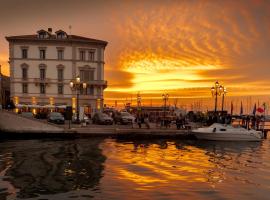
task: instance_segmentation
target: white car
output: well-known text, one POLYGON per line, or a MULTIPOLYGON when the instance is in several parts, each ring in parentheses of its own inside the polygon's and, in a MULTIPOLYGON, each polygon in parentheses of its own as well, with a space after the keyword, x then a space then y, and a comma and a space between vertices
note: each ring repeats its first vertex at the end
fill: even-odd
MULTIPOLYGON (((83 120, 80 121, 83 122, 87 122, 85 123, 90 124, 90 120, 88 116, 84 114, 83 120)), ((74 124, 77 120, 77 115, 73 115, 72 117, 72 121, 74 124)))
POLYGON ((134 116, 127 112, 120 112, 122 121, 122 123, 126 124, 127 123, 133 123, 134 124, 135 123, 135 119, 136 119, 134 116))

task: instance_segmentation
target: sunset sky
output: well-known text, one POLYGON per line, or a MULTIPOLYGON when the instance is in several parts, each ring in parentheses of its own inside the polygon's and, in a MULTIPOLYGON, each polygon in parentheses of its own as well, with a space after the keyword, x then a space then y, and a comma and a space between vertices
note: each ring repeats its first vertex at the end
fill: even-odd
POLYGON ((161 0, 113 1, 107 0, 45 0, 0 0, 0 63, 4 68, 4 72, 8 75, 8 44, 4 37, 11 35, 35 34, 37 30, 51 27, 55 30, 62 29, 69 33, 68 26, 72 26, 72 34, 93 38, 105 40, 109 43, 106 49, 105 66, 105 76, 109 83, 108 87, 105 92, 105 98, 110 99, 135 97, 138 91, 146 98, 160 98, 162 93, 169 93, 171 97, 191 98, 198 98, 211 97, 210 89, 216 79, 227 87, 229 96, 245 96, 270 95, 270 0, 254 0, 219 0, 189 0, 185 1, 161 0))

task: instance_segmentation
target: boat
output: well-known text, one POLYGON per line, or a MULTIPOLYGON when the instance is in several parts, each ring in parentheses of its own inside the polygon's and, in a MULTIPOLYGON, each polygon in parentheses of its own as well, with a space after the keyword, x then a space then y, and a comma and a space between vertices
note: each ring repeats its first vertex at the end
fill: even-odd
POLYGON ((215 123, 208 127, 199 128, 192 130, 192 132, 196 137, 197 139, 206 140, 230 141, 259 141, 263 140, 263 134, 261 131, 257 131, 252 129, 249 130, 242 127, 234 127, 231 125, 216 123, 215 123))

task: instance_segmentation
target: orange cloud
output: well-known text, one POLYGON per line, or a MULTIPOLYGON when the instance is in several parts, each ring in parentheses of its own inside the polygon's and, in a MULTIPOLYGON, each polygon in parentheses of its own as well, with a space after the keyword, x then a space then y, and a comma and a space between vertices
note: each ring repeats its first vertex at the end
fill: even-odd
MULTIPOLYGON (((148 94, 169 91, 186 88, 203 88, 207 91, 214 81, 218 79, 232 89, 231 94, 236 95, 249 94, 237 88, 246 87, 253 88, 254 94, 261 94, 265 92, 263 85, 258 91, 260 84, 255 80, 261 78, 265 79, 270 70, 266 67, 270 61, 264 52, 268 52, 265 41, 270 41, 270 37, 265 35, 262 41, 262 32, 260 24, 268 23, 265 16, 268 16, 263 4, 258 4, 255 9, 252 5, 252 1, 247 3, 230 1, 213 3, 209 1, 200 2, 195 4, 189 1, 178 3, 172 1, 168 4, 154 4, 149 11, 142 5, 136 6, 137 10, 126 14, 121 13, 117 17, 122 19, 120 24, 117 25, 117 31, 121 38, 121 45, 119 45, 119 60, 116 64, 120 70, 134 75, 129 79, 132 84, 127 87, 117 88, 118 92, 134 93, 138 90, 148 94), (259 15, 259 10, 266 15, 259 15)), ((199 95, 194 93, 180 94, 183 95, 199 95)), ((210 93, 204 92, 205 95, 210 93)))

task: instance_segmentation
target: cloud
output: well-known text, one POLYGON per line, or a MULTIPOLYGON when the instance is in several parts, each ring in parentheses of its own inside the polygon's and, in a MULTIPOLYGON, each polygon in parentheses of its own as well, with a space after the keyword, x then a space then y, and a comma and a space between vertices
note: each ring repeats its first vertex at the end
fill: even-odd
POLYGON ((175 2, 171 1, 166 5, 161 3, 153 5, 149 11, 143 7, 129 14, 121 13, 122 22, 116 27, 121 39, 120 53, 118 65, 123 71, 134 73, 131 90, 150 90, 159 90, 188 87, 197 87, 196 82, 189 82, 189 80, 195 80, 204 87, 212 81, 217 79, 222 80, 230 86, 237 84, 253 87, 255 80, 261 78, 266 80, 269 70, 267 67, 270 61, 267 54, 269 47, 269 36, 264 34, 263 24, 268 24, 265 2, 253 6, 253 1, 232 1, 220 2, 205 1, 194 4, 192 1, 175 2))
POLYGON ((129 88, 133 86, 132 82, 129 81, 132 80, 133 76, 133 74, 123 71, 118 70, 120 69, 107 69, 105 72, 105 78, 109 77, 108 86, 107 91, 123 89, 124 88, 129 88))
MULTIPOLYGON (((24 9, 17 5, 18 14, 5 11, 0 12, 4 21, 0 21, 1 26, 6 34, 33 31, 37 29, 36 23, 48 25, 53 20, 57 18, 56 26, 67 26, 72 23, 75 30, 72 30, 74 34, 108 40, 109 44, 106 48, 105 54, 106 58, 105 71, 105 76, 109 83, 106 94, 116 94, 123 97, 140 91, 145 94, 154 96, 164 91, 172 92, 175 96, 179 95, 200 97, 209 95, 208 88, 212 86, 214 81, 218 80, 230 88, 230 94, 236 95, 259 94, 269 94, 269 70, 270 58, 269 54, 270 48, 270 5, 268 1, 244 0, 235 1, 231 0, 225 1, 176 1, 172 0, 164 1, 153 0, 145 1, 88 1, 80 0, 74 7, 71 0, 67 4, 57 3, 56 8, 52 8, 48 2, 43 10, 46 14, 51 9, 50 16, 43 18, 36 1, 30 1, 31 6, 24 9), (21 27, 16 20, 19 15, 21 27), (37 12, 29 12, 33 7, 37 12), (72 10, 71 17, 66 13, 72 10), (251 88, 248 92, 243 88, 251 88), (32 14, 23 15, 27 12, 32 14), (60 5, 62 9, 58 9, 60 5)), ((8 52, 7 44, 2 40, 0 46, 6 56, 8 52)), ((7 8, 12 7, 15 1, 11 0, 11 4, 6 2, 7 8)))

